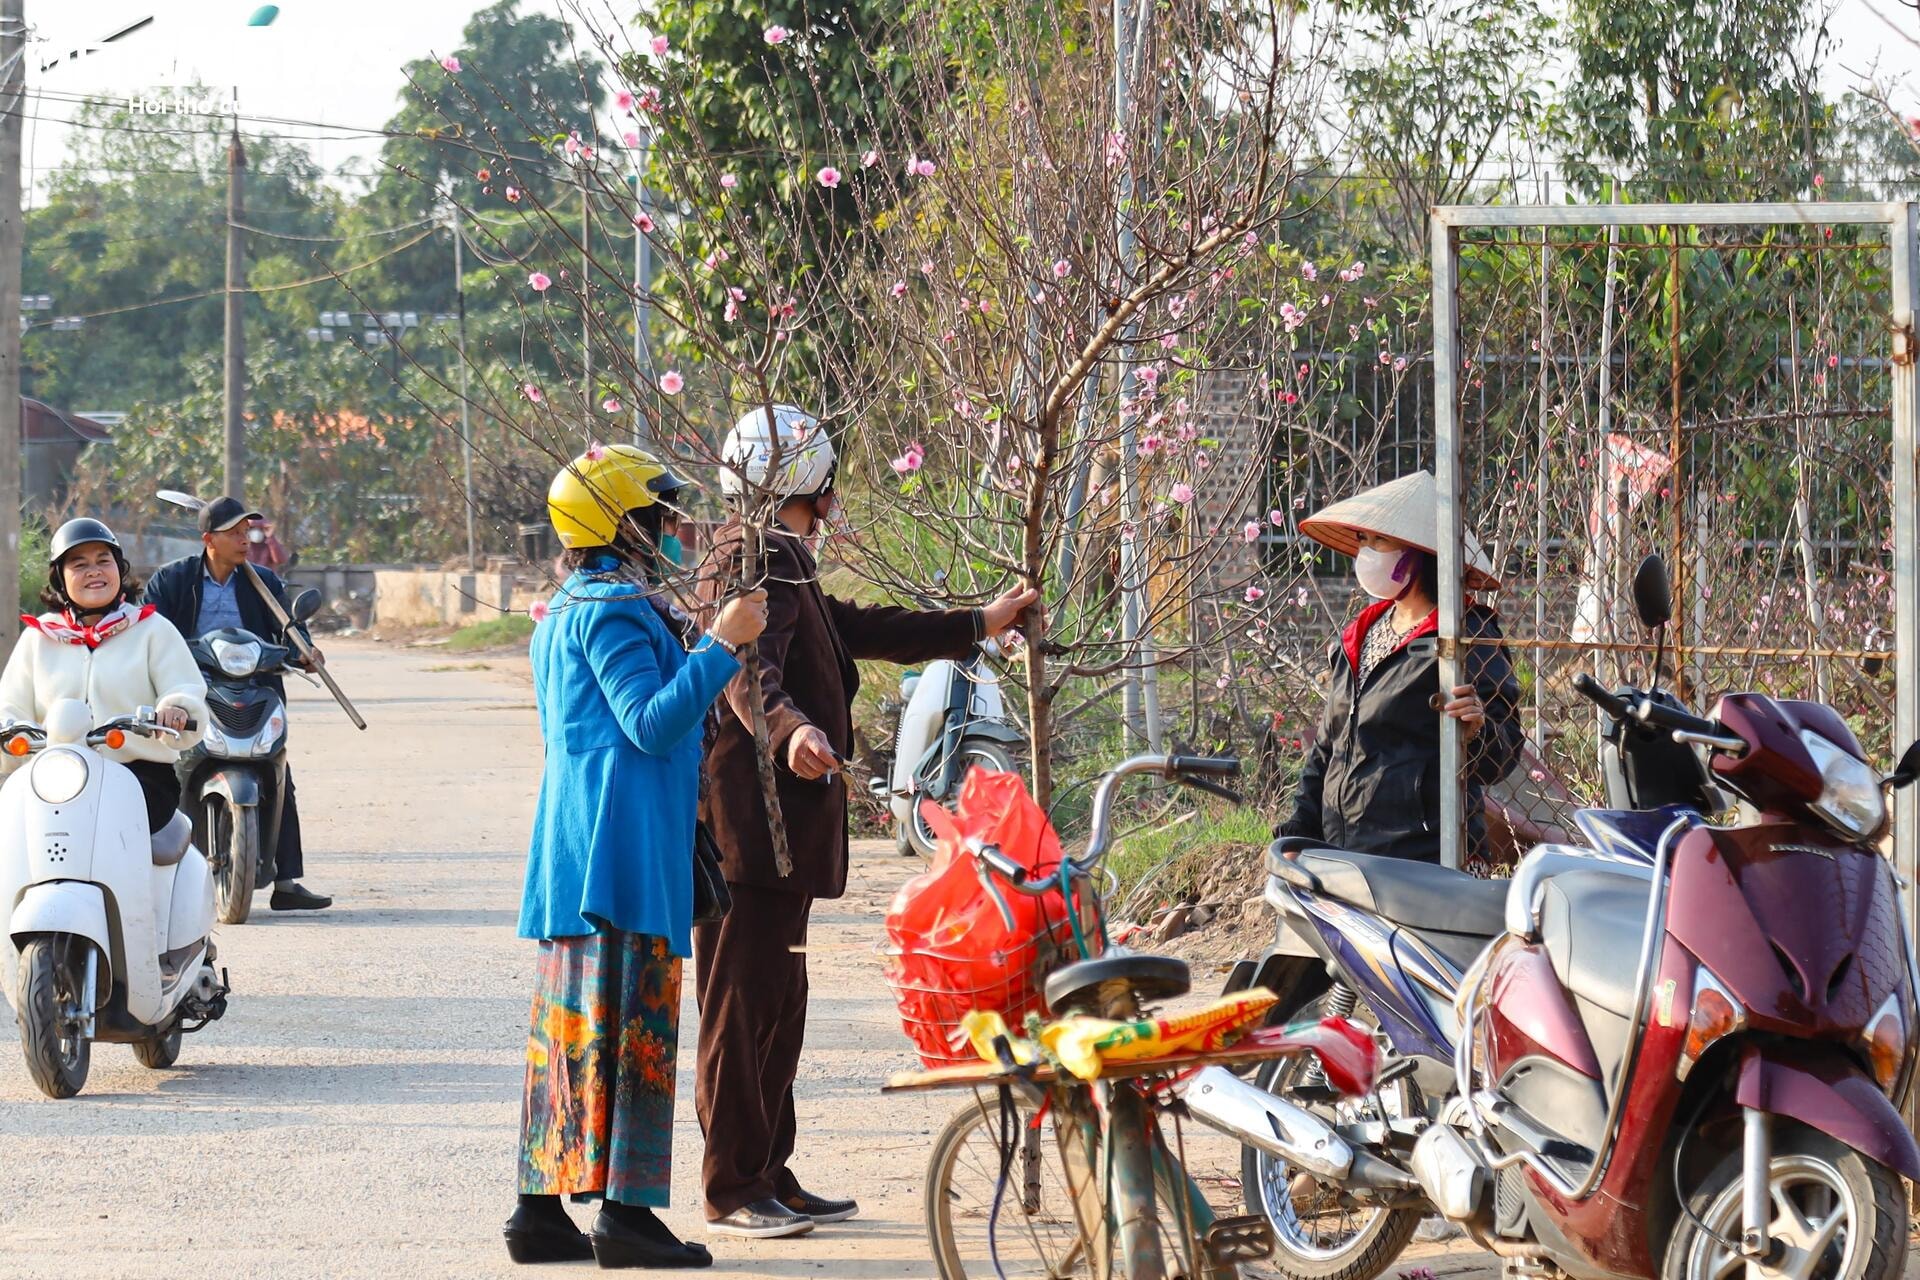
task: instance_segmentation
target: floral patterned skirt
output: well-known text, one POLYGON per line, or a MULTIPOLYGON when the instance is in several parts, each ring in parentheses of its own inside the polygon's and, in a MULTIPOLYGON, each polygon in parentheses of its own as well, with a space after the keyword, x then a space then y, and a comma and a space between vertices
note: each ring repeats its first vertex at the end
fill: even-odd
POLYGON ((624 1204, 667 1207, 672 1144, 681 964, 661 938, 640 934, 611 931, 540 942, 527 1055, 518 1187, 522 1194, 598 1194, 624 1204))

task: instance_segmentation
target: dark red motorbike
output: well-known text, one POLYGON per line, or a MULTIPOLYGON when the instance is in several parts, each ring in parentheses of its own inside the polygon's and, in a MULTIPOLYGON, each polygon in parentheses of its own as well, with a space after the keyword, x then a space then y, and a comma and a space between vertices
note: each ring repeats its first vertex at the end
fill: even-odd
MULTIPOLYGON (((1508 1274, 1589 1278, 1893 1280, 1905 1267, 1908 1215, 1902 1176, 1920 1182, 1920 1150, 1896 1107, 1914 1068, 1916 971, 1894 871, 1876 849, 1888 826, 1886 788, 1910 784, 1920 766, 1920 743, 1909 749, 1894 776, 1880 778, 1841 716, 1825 705, 1743 693, 1724 696, 1711 719, 1691 715, 1664 694, 1607 690, 1583 676, 1578 688, 1620 725, 1657 729, 1706 752, 1713 781, 1756 810, 1742 826, 1718 827, 1692 811, 1671 811, 1650 868, 1583 860, 1543 847, 1522 862, 1507 902, 1507 931, 1463 979, 1461 1000, 1472 1027, 1456 1054, 1460 1093, 1447 1117, 1417 1142, 1411 1168, 1437 1206, 1508 1261, 1508 1274)), ((1670 616, 1664 570, 1653 561, 1635 584, 1642 621, 1658 627, 1670 616)))

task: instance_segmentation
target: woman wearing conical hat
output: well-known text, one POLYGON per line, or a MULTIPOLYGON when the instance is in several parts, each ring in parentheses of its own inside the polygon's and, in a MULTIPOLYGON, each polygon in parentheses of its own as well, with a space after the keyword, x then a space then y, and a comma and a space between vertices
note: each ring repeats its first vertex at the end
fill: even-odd
MULTIPOLYGON (((1456 781, 1440 777, 1440 736, 1445 717, 1460 721, 1465 738, 1464 799, 1468 857, 1486 857, 1483 788, 1503 778, 1517 762, 1522 739, 1516 712, 1519 690, 1504 651, 1496 642, 1501 638, 1494 612, 1470 600, 1462 621, 1465 683, 1444 691, 1440 685, 1437 636, 1438 564, 1434 548, 1438 497, 1431 472, 1421 471, 1337 502, 1301 522, 1301 531, 1323 545, 1354 558, 1355 576, 1373 602, 1351 621, 1329 653, 1330 681, 1326 706, 1296 794, 1294 811, 1275 834, 1306 837, 1348 851, 1437 862, 1440 854, 1440 789, 1456 781)), ((1472 534, 1466 537, 1466 589, 1491 592, 1500 586, 1472 534)))

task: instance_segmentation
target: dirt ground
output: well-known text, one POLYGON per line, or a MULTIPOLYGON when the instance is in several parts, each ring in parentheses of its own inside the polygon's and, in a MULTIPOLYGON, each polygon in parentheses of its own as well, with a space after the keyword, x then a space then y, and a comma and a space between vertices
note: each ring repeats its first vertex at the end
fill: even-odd
MULTIPOLYGON (((236 993, 228 1018, 187 1041, 176 1070, 145 1071, 125 1047, 101 1046, 86 1093, 65 1103, 42 1099, 19 1064, 11 1019, 0 1023, 0 1276, 175 1280, 184 1272, 223 1277, 481 1277, 514 1275, 498 1232, 510 1208, 532 948, 514 937, 524 847, 541 757, 523 656, 460 656, 353 640, 328 645, 335 672, 373 727, 357 734, 320 691, 295 683, 294 748, 313 886, 338 897, 331 912, 275 916, 260 899, 254 920, 218 935, 236 993)), ((886 844, 861 843, 848 897, 816 908, 809 1049, 799 1082, 800 1174, 816 1191, 860 1196, 863 1216, 792 1242, 714 1242, 715 1276, 913 1278, 933 1276, 921 1219, 921 1173, 932 1137, 959 1102, 936 1096, 881 1096, 878 1083, 909 1062, 874 950, 886 901, 914 868, 886 844)), ((695 1182, 699 1145, 683 1051, 672 1226, 700 1235, 695 1182)), ((1425 1247, 1387 1273, 1429 1265, 1439 1277, 1493 1276, 1479 1255, 1425 1247)), ((1197 1151, 1195 1166, 1220 1198, 1232 1198, 1233 1153, 1197 1151)), ((688 1048, 694 1023, 690 997, 682 1014, 688 1048)))

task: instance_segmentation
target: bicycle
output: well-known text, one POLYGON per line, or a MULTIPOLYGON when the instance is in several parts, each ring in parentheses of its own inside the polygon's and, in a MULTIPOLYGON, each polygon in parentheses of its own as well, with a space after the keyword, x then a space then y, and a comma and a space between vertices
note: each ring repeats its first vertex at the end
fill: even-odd
MULTIPOLYGON (((1230 1095, 1243 1084, 1220 1069, 1324 1049, 1307 1033, 1257 1032, 1230 1048, 1108 1063, 1097 1080, 1084 1081, 1044 1061, 1019 1065, 1003 1039, 999 1065, 981 1062, 898 1076, 889 1090, 972 1087, 975 1099, 950 1121, 935 1144, 928 1174, 925 1220, 941 1280, 989 1276, 1014 1280, 1006 1265, 1011 1255, 1019 1275, 1058 1280, 1236 1280, 1239 1263, 1267 1257, 1273 1248, 1270 1226, 1262 1216, 1217 1218, 1185 1168, 1181 1120, 1189 1114, 1244 1140, 1246 1121, 1224 1119, 1218 1098, 1205 1109, 1187 1104, 1194 1090, 1230 1095), (967 1177, 978 1183, 969 1206, 962 1185, 967 1177), (985 1261, 976 1234, 985 1215, 985 1261)), ((1065 908, 1075 958, 1044 976, 1044 1005, 1056 1018, 1077 1014, 1126 1023, 1192 987, 1185 961, 1108 946, 1096 875, 1107 852, 1113 795, 1123 777, 1149 773, 1238 802, 1239 796, 1213 779, 1238 775, 1239 761, 1225 758, 1140 755, 1105 773, 1094 795, 1089 843, 1084 853, 1036 875, 991 844, 968 848, 981 881, 1011 930, 1015 919, 1004 890, 1034 897, 1053 894, 1065 908)), ((1371 1041, 1356 1032, 1342 1040, 1366 1065, 1345 1064, 1347 1078, 1371 1069, 1371 1041)))

